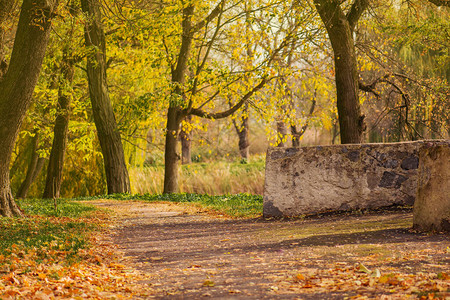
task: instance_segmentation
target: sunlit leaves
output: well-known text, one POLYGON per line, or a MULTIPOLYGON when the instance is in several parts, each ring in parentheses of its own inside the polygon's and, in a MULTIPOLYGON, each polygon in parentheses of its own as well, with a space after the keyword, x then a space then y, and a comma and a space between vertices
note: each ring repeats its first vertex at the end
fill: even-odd
MULTIPOLYGON (((118 261, 119 257, 113 246, 88 235, 93 229, 104 225, 107 221, 102 214, 92 214, 88 217, 81 218, 81 214, 86 206, 67 201, 60 201, 60 217, 41 217, 34 215, 24 219, 0 219, 1 232, 0 253, 0 298, 7 299, 16 297, 34 299, 77 298, 110 298, 114 297, 131 298, 135 295, 144 293, 136 283, 136 279, 145 279, 139 273, 129 269, 118 261)), ((42 208, 49 209, 52 216, 53 200, 41 203, 37 200, 29 200, 22 205, 29 212, 50 215, 42 208)), ((93 207, 86 207, 92 211, 93 207)))

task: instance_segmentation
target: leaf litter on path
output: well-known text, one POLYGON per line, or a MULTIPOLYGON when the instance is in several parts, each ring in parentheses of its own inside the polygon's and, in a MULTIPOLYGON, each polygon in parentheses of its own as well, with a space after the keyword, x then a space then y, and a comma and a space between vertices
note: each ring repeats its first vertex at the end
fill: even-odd
MULTIPOLYGON (((133 260, 136 268, 151 275, 155 298, 197 298, 202 296, 250 299, 342 299, 346 298, 425 299, 448 299, 450 295, 450 261, 447 249, 450 245, 449 236, 442 234, 420 234, 410 231, 412 217, 410 212, 390 212, 355 216, 341 215, 292 220, 233 219, 219 218, 204 213, 200 214, 193 209, 186 213, 160 217, 151 217, 150 211, 183 211, 187 205, 147 204, 133 202, 133 212, 127 214, 126 220, 129 224, 118 229, 112 240, 133 260), (159 257, 156 261, 151 257, 159 257)), ((122 210, 128 209, 121 202, 122 210)))

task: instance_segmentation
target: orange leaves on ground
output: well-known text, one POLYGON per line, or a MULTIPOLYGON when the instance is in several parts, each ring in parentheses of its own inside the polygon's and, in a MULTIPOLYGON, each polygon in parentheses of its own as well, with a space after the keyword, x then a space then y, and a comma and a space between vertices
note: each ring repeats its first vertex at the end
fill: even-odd
POLYGON ((277 280, 277 285, 279 291, 303 294, 314 294, 331 291, 338 292, 348 292, 353 293, 357 290, 360 295, 380 295, 381 292, 396 300, 398 295, 402 300, 404 297, 421 298, 421 295, 425 295, 425 299, 447 299, 450 295, 450 276, 444 272, 437 273, 417 272, 408 274, 381 268, 374 268, 368 264, 364 264, 359 263, 354 266, 339 262, 332 265, 322 266, 325 268, 312 268, 298 269, 302 272, 292 274, 290 278, 282 277, 277 280))
MULTIPOLYGON (((60 243, 54 241, 46 246, 39 248, 26 249, 20 245, 12 245, 10 255, 0 255, 0 299, 43 299, 41 300, 66 298, 81 299, 106 299, 114 297, 118 299, 129 299, 135 296, 145 296, 152 291, 147 285, 138 284, 137 281, 149 279, 144 275, 121 264, 121 255, 112 245, 91 237, 90 249, 78 249, 77 253, 66 251, 63 243, 60 248, 60 243)), ((59 222, 63 223, 69 221, 63 218, 59 222)))
POLYGON ((105 246, 87 250, 80 250, 81 262, 70 264, 61 260, 50 261, 46 260, 39 264, 35 264, 32 258, 27 254, 16 270, 7 273, 0 274, 0 299, 9 299, 22 298, 31 299, 88 298, 101 299, 113 297, 127 299, 137 295, 144 295, 149 292, 148 287, 135 283, 139 280, 145 279, 144 275, 132 270, 127 269, 125 265, 118 263, 118 255, 112 255, 110 251, 105 251, 105 246), (107 252, 111 255, 103 254, 107 252))

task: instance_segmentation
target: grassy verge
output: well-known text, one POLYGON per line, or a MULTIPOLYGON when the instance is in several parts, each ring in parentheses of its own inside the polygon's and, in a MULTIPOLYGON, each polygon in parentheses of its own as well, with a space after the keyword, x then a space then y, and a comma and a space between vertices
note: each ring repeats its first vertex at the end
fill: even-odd
POLYGON ((119 263, 122 257, 109 242, 99 239, 99 229, 110 223, 104 212, 86 204, 63 199, 58 200, 56 210, 53 200, 28 199, 17 201, 27 216, 23 218, 0 218, 0 299, 131 299, 135 295, 142 295, 145 299, 147 291, 137 282, 146 279, 139 273, 119 263))
POLYGON ((119 194, 114 194, 80 199, 80 200, 103 199, 130 200, 138 200, 154 202, 163 201, 182 203, 190 203, 201 206, 205 208, 230 217, 247 218, 253 218, 261 216, 263 201, 262 196, 258 195, 243 194, 231 195, 221 195, 215 196, 204 194, 145 194, 141 195, 119 194))
POLYGON ((35 256, 36 260, 42 261, 45 257, 45 253, 54 250, 59 251, 58 255, 60 259, 71 259, 75 258, 79 250, 88 246, 88 233, 96 228, 96 219, 94 216, 95 208, 84 204, 66 200, 59 200, 56 211, 53 200, 31 199, 25 200, 18 200, 19 206, 24 210, 27 217, 23 218, 0 218, 0 253, 3 258, 13 255, 18 252, 25 254, 31 250, 41 254, 35 256))

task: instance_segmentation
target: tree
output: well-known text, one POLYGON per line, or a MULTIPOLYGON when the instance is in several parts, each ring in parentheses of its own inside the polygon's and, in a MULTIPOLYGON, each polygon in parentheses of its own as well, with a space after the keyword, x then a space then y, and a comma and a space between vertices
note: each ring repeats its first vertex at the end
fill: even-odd
POLYGON ((46 182, 43 194, 43 198, 59 198, 62 178, 63 165, 66 149, 69 123, 70 113, 70 98, 69 91, 65 90, 66 87, 71 85, 73 80, 75 64, 75 59, 70 56, 70 52, 68 45, 64 51, 63 58, 61 62, 61 69, 62 77, 58 91, 58 109, 54 127, 54 136, 48 164, 46 182))
POLYGON ((216 19, 217 23, 212 31, 212 36, 210 41, 203 41, 206 49, 204 49, 205 53, 199 64, 194 72, 195 76, 192 87, 194 95, 199 83, 199 76, 205 67, 209 54, 222 26, 222 17, 225 11, 225 1, 220 1, 210 13, 200 21, 194 24, 193 19, 195 8, 195 4, 190 4, 182 9, 182 26, 181 43, 177 57, 175 66, 172 66, 172 72, 171 77, 174 88, 170 101, 167 116, 166 130, 165 153, 164 193, 173 193, 178 191, 178 162, 180 158, 177 152, 177 142, 181 121, 189 115, 193 115, 204 118, 215 119, 224 118, 229 116, 239 109, 249 98, 267 82, 267 78, 262 78, 259 84, 249 91, 234 105, 229 109, 225 111, 214 113, 209 113, 202 109, 205 104, 213 99, 218 93, 197 108, 193 106, 194 104, 192 98, 188 101, 187 105, 182 102, 186 97, 184 87, 187 73, 188 63, 191 53, 191 47, 194 40, 194 35, 208 27, 212 21, 216 19))
POLYGON ((69 129, 70 109, 71 100, 73 93, 73 84, 75 69, 75 63, 81 59, 76 56, 72 46, 74 42, 76 9, 75 4, 72 2, 67 5, 67 18, 70 18, 69 22, 65 18, 64 23, 69 23, 69 29, 65 33, 62 47, 62 56, 60 62, 60 66, 59 70, 60 76, 58 84, 58 99, 56 117, 53 132, 53 138, 52 147, 50 153, 45 186, 42 198, 60 198, 60 193, 65 154, 67 146, 68 133, 69 129))
MULTIPOLYGON (((9 165, 13 149, 19 130, 28 108, 32 101, 32 94, 39 75, 47 44, 53 13, 57 5, 57 1, 29 0, 24 0, 22 6, 12 52, 8 68, 5 74, 0 80, 0 152, 2 156, 0 162, 0 198, 1 206, 0 215, 5 216, 18 216, 22 215, 11 194, 9 174, 9 165)), ((6 7, 10 1, 4 0, 0 7, 6 7)), ((5 19, 0 19, 0 26, 4 23, 5 19)))
MULTIPOLYGON (((198 3, 199 9, 204 14, 195 14, 196 3, 192 2, 182 8, 180 42, 175 59, 171 66, 171 78, 172 92, 170 92, 166 128, 164 193, 173 193, 178 191, 178 162, 180 158, 177 152, 177 143, 181 121, 186 117, 190 115, 213 120, 229 117, 240 109, 269 82, 277 76, 272 69, 273 61, 295 36, 297 24, 281 35, 270 52, 254 53, 258 60, 249 59, 256 64, 251 68, 241 68, 245 64, 233 65, 229 56, 236 60, 243 57, 248 60, 246 48, 241 39, 238 45, 228 42, 231 36, 239 36, 242 32, 242 24, 236 21, 248 20, 248 14, 243 1, 230 2, 219 1, 213 9, 206 9, 198 3), (232 104, 227 106, 231 98, 232 104), (188 70, 193 76, 188 76, 188 70)), ((276 7, 282 2, 274 1, 261 1, 258 7, 254 7, 251 12, 262 11, 268 7, 276 7)), ((172 58, 172 53, 168 53, 168 57, 172 58)))
POLYGON ((107 182, 108 193, 125 193, 130 192, 130 183, 120 133, 118 129, 113 110, 109 96, 106 75, 106 47, 105 36, 102 25, 98 0, 82 0, 81 3, 83 12, 89 17, 85 27, 85 42, 87 49, 87 69, 89 84, 89 91, 91 99, 93 114, 102 151, 107 182))
POLYGON ((31 139, 31 158, 28 167, 25 179, 23 180, 21 185, 18 191, 17 190, 16 198, 26 198, 29 189, 32 184, 38 176, 44 166, 45 158, 40 156, 38 152, 39 144, 39 132, 36 130, 33 137, 31 139))
POLYGON ((450 104, 450 55, 448 51, 450 44, 448 37, 450 33, 450 9, 435 9, 434 5, 421 4, 420 8, 411 3, 404 5, 376 10, 376 19, 368 18, 362 25, 360 29, 365 34, 360 34, 357 43, 362 66, 366 65, 364 55, 371 59, 373 67, 365 68, 360 73, 365 82, 372 82, 364 86, 369 87, 367 97, 369 105, 372 110, 373 122, 370 133, 371 139, 394 141, 439 138, 446 138, 450 131, 450 112, 448 108, 450 104), (377 22, 382 18, 384 23, 377 22))
POLYGON ((361 113, 361 108, 359 100, 358 73, 357 60, 353 36, 356 24, 364 11, 369 6, 369 0, 355 0, 346 15, 341 7, 340 2, 331 0, 314 0, 315 5, 320 16, 327 30, 334 54, 336 88, 337 94, 337 104, 339 119, 341 142, 342 144, 351 143, 360 143, 362 140, 362 135, 365 128, 364 121, 364 117, 361 113))
POLYGON ((249 158, 249 149, 250 145, 249 136, 249 106, 246 102, 243 108, 241 115, 239 118, 239 124, 237 119, 232 119, 233 125, 235 129, 238 136, 238 143, 239 151, 241 158, 246 162, 249 158))
MULTIPOLYGON (((366 126, 364 120, 365 116, 361 112, 361 107, 358 93, 360 86, 364 87, 364 84, 360 84, 354 40, 353 38, 356 25, 364 12, 369 6, 371 0, 354 0, 345 14, 341 2, 330 0, 313 0, 316 8, 327 30, 334 54, 336 90, 337 94, 337 105, 339 120, 341 143, 360 143, 366 126)), ((445 6, 450 7, 450 2, 446 0, 428 0, 437 6, 445 6)))
POLYGON ((191 156, 191 151, 192 139, 193 135, 192 133, 192 129, 188 128, 188 127, 192 120, 192 116, 190 114, 189 117, 188 115, 184 121, 185 125, 186 126, 182 126, 180 134, 180 137, 182 149, 182 154, 181 156, 182 160, 182 164, 191 164, 192 161, 191 156))

